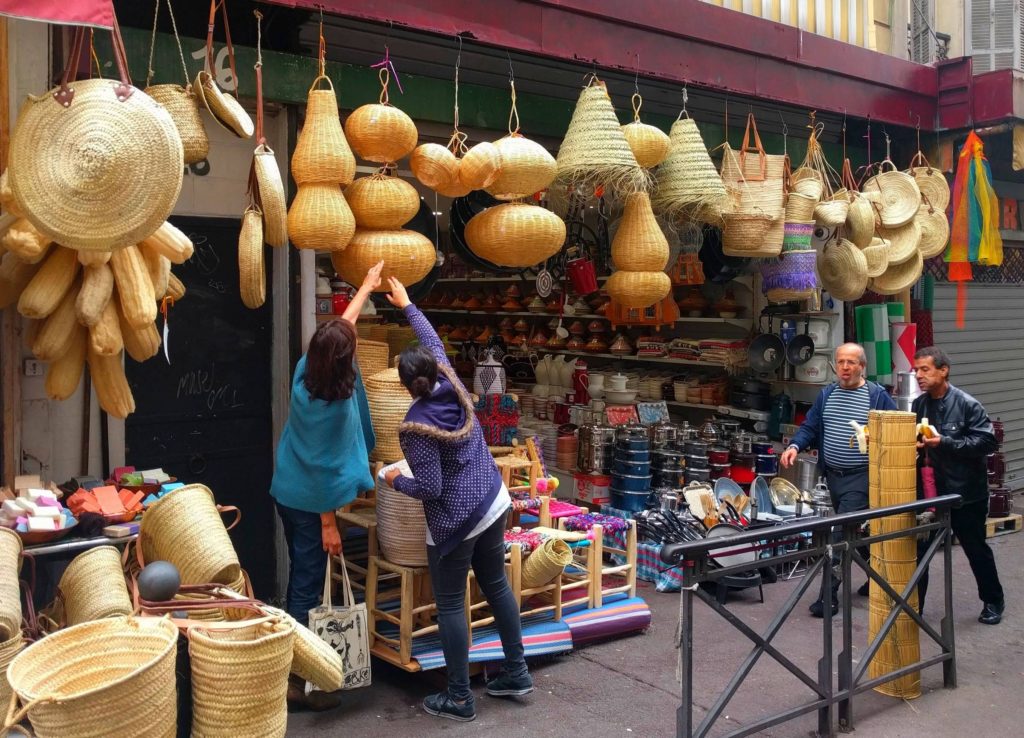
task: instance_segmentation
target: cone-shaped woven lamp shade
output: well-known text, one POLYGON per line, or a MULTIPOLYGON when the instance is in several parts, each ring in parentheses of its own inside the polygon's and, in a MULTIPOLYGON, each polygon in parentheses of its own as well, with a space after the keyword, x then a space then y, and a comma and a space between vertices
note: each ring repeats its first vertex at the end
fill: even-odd
POLYGON ((611 256, 616 270, 639 271, 663 271, 666 265, 670 254, 668 242, 654 216, 649 197, 645 192, 630 194, 626 199, 622 217, 611 246, 611 256))
POLYGON ((695 122, 689 118, 684 118, 673 123, 670 135, 670 146, 668 155, 657 170, 655 188, 652 199, 655 210, 674 220, 686 217, 713 224, 720 224, 723 208, 727 200, 725 187, 719 174, 712 161, 695 122))

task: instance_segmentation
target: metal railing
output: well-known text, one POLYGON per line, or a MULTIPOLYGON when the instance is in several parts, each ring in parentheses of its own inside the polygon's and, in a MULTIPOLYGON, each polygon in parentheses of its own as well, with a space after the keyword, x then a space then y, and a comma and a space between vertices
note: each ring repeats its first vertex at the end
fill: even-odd
POLYGON ((955 646, 952 599, 950 507, 960 504, 960 495, 947 495, 895 506, 814 518, 746 531, 733 536, 664 546, 660 556, 665 563, 681 567, 683 582, 679 647, 682 679, 682 702, 677 712, 677 738, 705 738, 762 655, 766 653, 811 690, 813 697, 725 733, 723 737, 740 738, 817 710, 819 736, 834 736, 837 716, 840 730, 854 730, 854 696, 920 669, 942 664, 944 688, 956 688, 955 646), (693 705, 693 614, 695 597, 704 602, 753 643, 752 649, 696 727, 693 705), (698 585, 776 565, 806 560, 808 570, 761 634, 755 631, 698 585), (820 572, 822 580, 822 647, 816 675, 808 674, 771 643, 808 589, 817 581, 820 572), (901 613, 905 613, 916 622, 922 633, 939 645, 941 653, 876 678, 864 679, 869 665, 901 613), (854 661, 851 581, 854 563, 893 600, 894 605, 857 665, 854 661), (931 538, 903 591, 898 593, 858 552, 858 548, 892 539, 926 535, 931 538), (938 630, 925 621, 910 602, 922 575, 941 548, 943 555, 944 613, 938 630), (713 563, 716 551, 728 548, 731 552, 745 545, 758 550, 777 548, 795 540, 804 541, 810 533, 810 544, 768 558, 721 568, 713 563), (918 513, 935 508, 935 521, 881 535, 859 535, 864 523, 902 513, 918 513), (834 657, 833 630, 833 563, 837 556, 841 579, 838 615, 842 617, 841 651, 834 657), (834 685, 833 668, 839 677, 834 685))

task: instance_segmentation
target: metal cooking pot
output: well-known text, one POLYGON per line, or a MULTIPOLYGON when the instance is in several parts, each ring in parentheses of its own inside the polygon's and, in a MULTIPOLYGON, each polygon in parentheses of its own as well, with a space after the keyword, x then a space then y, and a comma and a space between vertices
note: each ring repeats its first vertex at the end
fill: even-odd
POLYGON ((621 460, 628 463, 645 462, 650 462, 650 451, 647 449, 635 450, 631 450, 619 448, 615 448, 614 453, 614 458, 616 461, 621 460))
POLYGON ((628 461, 616 458, 613 468, 615 474, 635 476, 648 476, 651 472, 651 464, 647 461, 628 461))
POLYGON ((651 488, 652 475, 629 475, 613 473, 612 478, 612 488, 622 491, 638 492, 643 491, 649 491, 651 488))
POLYGON ((796 336, 790 341, 786 347, 786 358, 788 362, 794 366, 800 366, 806 363, 814 356, 815 346, 814 342, 810 336, 806 334, 801 334, 796 336))
POLYGON ((653 448, 660 448, 672 445, 675 443, 678 436, 678 428, 670 422, 664 421, 659 423, 649 426, 649 436, 653 448))
POLYGON ((688 469, 707 469, 709 465, 708 457, 704 455, 699 456, 693 455, 687 455, 685 458, 685 467, 688 469))

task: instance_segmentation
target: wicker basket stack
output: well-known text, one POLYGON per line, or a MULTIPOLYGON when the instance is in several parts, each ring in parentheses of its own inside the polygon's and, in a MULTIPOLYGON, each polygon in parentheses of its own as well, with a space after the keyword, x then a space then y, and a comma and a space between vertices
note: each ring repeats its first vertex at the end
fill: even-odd
POLYGON ((398 427, 403 421, 412 401, 408 393, 400 382, 397 369, 390 368, 369 377, 363 377, 372 423, 376 438, 376 445, 371 455, 371 460, 392 463, 404 457, 398 440, 398 427))

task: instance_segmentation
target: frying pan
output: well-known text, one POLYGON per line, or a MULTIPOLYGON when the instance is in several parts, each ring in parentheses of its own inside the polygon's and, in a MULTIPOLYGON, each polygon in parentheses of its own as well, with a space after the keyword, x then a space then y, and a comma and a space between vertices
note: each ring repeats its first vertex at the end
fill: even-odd
MULTIPOLYGON (((748 357, 750 366, 756 373, 765 374, 773 372, 783 364, 786 356, 786 347, 781 338, 772 332, 773 322, 769 315, 769 332, 759 334, 751 343, 748 350, 748 357)), ((766 316, 762 315, 761 320, 766 316)), ((759 329, 761 324, 759 319, 759 329)))
POLYGON ((809 325, 809 316, 805 324, 805 333, 794 336, 789 342, 785 352, 787 361, 795 367, 800 366, 808 362, 814 356, 815 345, 813 340, 807 332, 809 325))
MULTIPOLYGON (((745 550, 751 548, 750 544, 744 544, 733 548, 721 548, 709 553, 713 560, 718 566, 725 567, 756 562, 758 552, 754 550, 745 550)), ((719 523, 709 530, 706 537, 710 539, 725 538, 737 535, 744 532, 743 528, 738 525, 727 523, 719 523)))

